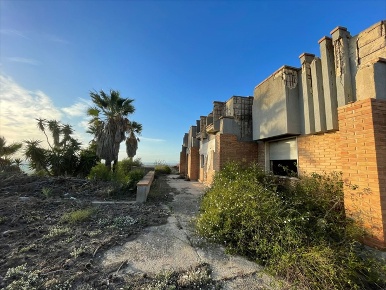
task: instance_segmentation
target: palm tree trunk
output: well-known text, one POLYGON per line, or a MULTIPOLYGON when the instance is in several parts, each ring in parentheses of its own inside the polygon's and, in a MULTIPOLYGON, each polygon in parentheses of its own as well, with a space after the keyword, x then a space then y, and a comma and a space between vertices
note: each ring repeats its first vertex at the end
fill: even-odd
POLYGON ((109 170, 110 172, 111 170, 111 162, 113 161, 106 159, 105 160, 105 165, 109 170))
POLYGON ((117 168, 118 163, 118 159, 114 159, 113 168, 113 172, 115 172, 117 168))

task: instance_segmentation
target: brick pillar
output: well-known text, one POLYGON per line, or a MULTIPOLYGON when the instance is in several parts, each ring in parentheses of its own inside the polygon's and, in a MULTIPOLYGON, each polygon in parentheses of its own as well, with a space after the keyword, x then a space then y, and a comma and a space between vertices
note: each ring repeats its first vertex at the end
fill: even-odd
POLYGON ((180 153, 180 158, 179 171, 180 175, 185 176, 186 174, 186 147, 182 147, 182 151, 180 153))
POLYGON ((199 176, 199 172, 200 166, 199 161, 199 151, 198 147, 191 147, 188 156, 188 168, 187 177, 191 180, 198 180, 199 176))
POLYGON ((345 186, 345 207, 348 214, 362 221, 371 234, 365 241, 368 244, 382 249, 386 249, 386 100, 364 99, 338 108, 338 112, 341 143, 341 157, 343 176, 344 181, 352 184, 354 186, 345 186))

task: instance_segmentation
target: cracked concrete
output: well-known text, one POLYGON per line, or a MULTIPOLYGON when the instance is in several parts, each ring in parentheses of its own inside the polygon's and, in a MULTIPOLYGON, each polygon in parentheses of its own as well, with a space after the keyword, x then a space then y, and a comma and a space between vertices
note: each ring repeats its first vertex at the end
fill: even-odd
POLYGON ((104 255, 102 263, 106 266, 114 263, 127 261, 126 267, 121 272, 155 275, 168 270, 173 271, 186 270, 201 263, 208 263, 212 269, 212 279, 223 281, 224 289, 278 289, 273 286, 275 280, 263 273, 262 267, 242 257, 225 254, 225 249, 219 245, 210 244, 195 234, 193 221, 199 210, 199 200, 205 190, 204 185, 197 182, 185 181, 170 174, 168 178, 168 183, 173 189, 174 201, 169 204, 171 215, 168 219, 168 224, 146 228, 142 234, 136 239, 128 242, 121 246, 111 249, 104 255))

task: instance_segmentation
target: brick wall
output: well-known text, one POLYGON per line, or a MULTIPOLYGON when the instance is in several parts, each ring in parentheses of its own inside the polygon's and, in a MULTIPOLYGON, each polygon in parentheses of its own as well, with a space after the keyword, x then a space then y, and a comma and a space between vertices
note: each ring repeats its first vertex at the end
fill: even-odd
POLYGON ((179 171, 180 175, 185 176, 187 172, 186 171, 186 149, 184 146, 182 150, 180 153, 180 158, 179 171))
POLYGON ((377 166, 379 186, 380 200, 382 214, 383 228, 383 245, 386 249, 386 100, 378 100, 372 99, 373 117, 375 137, 375 142, 377 162, 377 166))
POLYGON ((218 158, 216 163, 215 170, 220 170, 227 162, 231 161, 235 161, 240 162, 245 164, 256 163, 258 162, 258 151, 259 145, 255 142, 239 142, 236 135, 229 134, 217 134, 216 137, 216 154, 219 154, 218 158))
POLYGON ((187 177, 191 180, 198 180, 199 176, 200 163, 199 156, 199 148, 197 147, 191 147, 187 158, 188 164, 187 177))
POLYGON ((369 244, 381 248, 386 248, 386 164, 386 100, 366 99, 338 108, 338 110, 341 150, 341 158, 343 175, 344 181, 359 187, 356 189, 346 186, 345 189, 345 207, 348 213, 354 216, 360 214, 360 218, 366 227, 370 229, 372 235, 365 241, 369 244))
POLYGON ((298 169, 300 174, 316 172, 321 174, 325 172, 342 171, 341 161, 340 160, 341 155, 340 148, 340 136, 339 131, 335 132, 313 135, 299 136, 297 140, 298 152, 298 169))

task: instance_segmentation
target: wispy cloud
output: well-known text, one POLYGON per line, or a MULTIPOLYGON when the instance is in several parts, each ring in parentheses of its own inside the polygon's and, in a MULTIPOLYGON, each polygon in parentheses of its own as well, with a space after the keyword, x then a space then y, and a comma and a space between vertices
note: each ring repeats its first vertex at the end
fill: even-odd
POLYGON ((144 137, 140 137, 141 142, 142 141, 153 142, 166 142, 166 140, 162 139, 150 138, 144 137))
POLYGON ((86 114, 87 109, 89 106, 87 103, 83 102, 79 102, 69 107, 63 108, 61 110, 68 115, 72 117, 79 116, 85 116, 86 114))
POLYGON ((46 35, 47 39, 50 41, 59 43, 64 44, 68 44, 70 43, 66 40, 58 36, 54 35, 46 35))
POLYGON ((62 113, 54 105, 50 97, 41 91, 29 91, 18 84, 11 78, 0 74, 0 134, 5 137, 8 142, 19 142, 24 140, 37 139, 42 139, 41 133, 39 131, 36 124, 36 118, 53 119, 60 120, 62 113))
POLYGON ((33 65, 39 65, 40 63, 40 62, 34 59, 25 58, 21 57, 8 57, 7 60, 13 62, 23 63, 33 65))
POLYGON ((28 39, 30 39, 26 36, 21 32, 17 30, 9 29, 0 29, 0 34, 14 36, 23 38, 28 39))

